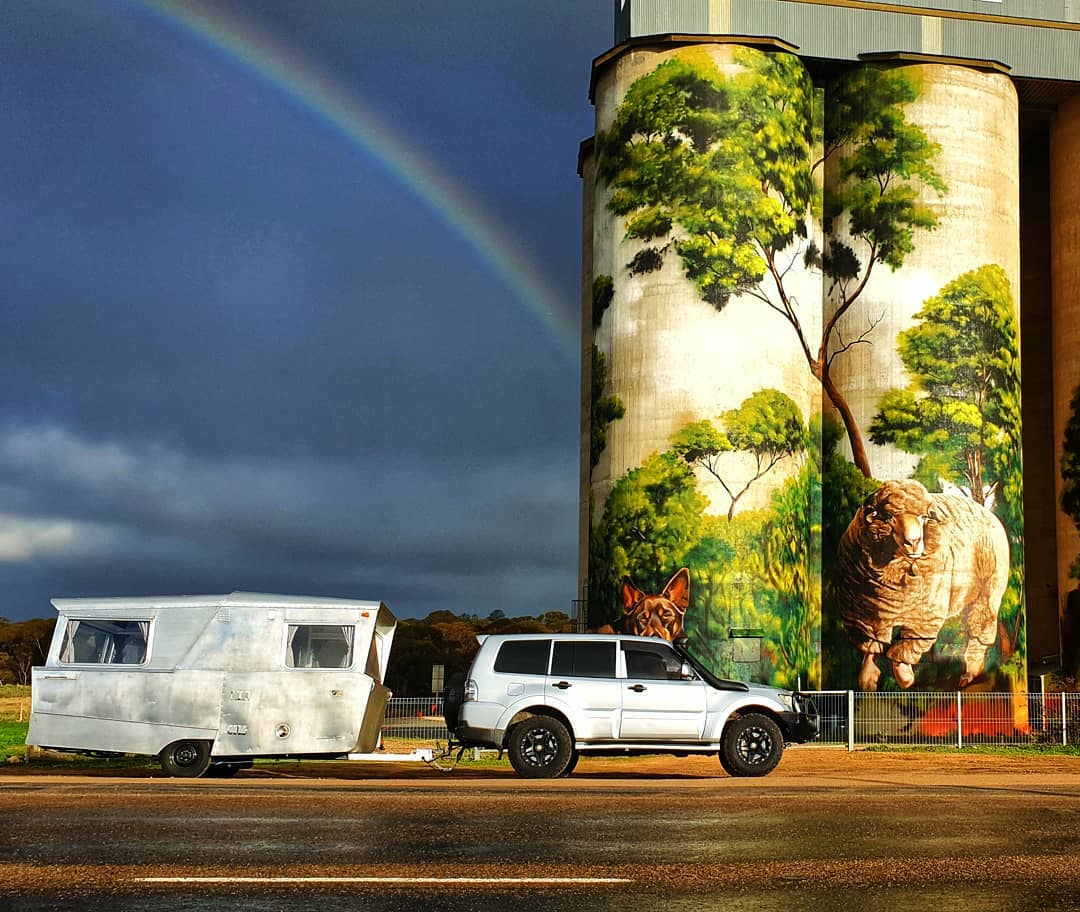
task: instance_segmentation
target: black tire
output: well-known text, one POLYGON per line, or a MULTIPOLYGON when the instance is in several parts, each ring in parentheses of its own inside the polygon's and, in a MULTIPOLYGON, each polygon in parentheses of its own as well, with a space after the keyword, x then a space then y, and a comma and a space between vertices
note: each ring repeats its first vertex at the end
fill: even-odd
POLYGON ((781 760, 784 748, 784 738, 779 726, 769 717, 756 713, 750 713, 731 720, 724 729, 719 757, 721 765, 728 774, 737 777, 759 777, 769 774, 781 760))
POLYGON ((211 765, 210 753, 211 743, 207 741, 193 740, 182 740, 168 745, 159 755, 159 761, 165 773, 171 777, 194 778, 204 775, 211 765))
POLYGON ((571 757, 566 767, 560 775, 562 777, 567 777, 571 775, 576 767, 580 757, 579 751, 575 750, 571 753, 571 757))
POLYGON ((465 676, 461 672, 450 676, 444 685, 443 696, 444 721, 451 736, 455 736, 459 721, 463 698, 465 676))
POLYGON ((509 733, 508 753, 511 764, 518 774, 527 778, 556 778, 563 774, 569 765, 574 751, 572 737, 564 724, 551 716, 540 715, 531 717, 513 727, 509 733))

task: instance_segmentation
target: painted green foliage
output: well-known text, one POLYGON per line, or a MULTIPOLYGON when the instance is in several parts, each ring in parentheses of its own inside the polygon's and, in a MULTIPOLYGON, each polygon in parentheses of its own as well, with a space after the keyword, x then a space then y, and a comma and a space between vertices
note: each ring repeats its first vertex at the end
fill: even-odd
POLYGON ((937 222, 930 208, 918 201, 927 187, 941 193, 946 189, 932 162, 939 150, 918 126, 908 122, 903 107, 917 96, 917 88, 899 71, 863 68, 829 83, 821 133, 824 155, 813 162, 812 149, 816 146, 813 85, 797 56, 740 49, 735 55, 742 72, 728 78, 700 54, 672 58, 633 84, 617 110, 612 127, 597 134, 598 176, 611 187, 610 211, 627 217, 626 236, 647 243, 628 265, 632 275, 657 270, 672 247, 702 299, 722 310, 733 295, 755 298, 783 317, 794 331, 811 371, 842 418, 857 467, 869 478, 872 474, 856 418, 831 374, 834 359, 866 338, 842 339, 837 324, 863 292, 877 262, 896 270, 912 250, 915 230, 932 229, 937 222), (810 338, 797 303, 784 282, 800 250, 805 266, 822 270, 836 305, 819 338, 810 338), (840 157, 838 185, 824 202, 825 249, 807 242, 807 219, 816 199, 814 171, 833 155, 840 157), (837 240, 842 227, 848 241, 837 240))
POLYGON ((618 396, 606 393, 608 372, 605 357, 595 344, 592 348, 590 426, 590 469, 595 468, 607 443, 607 426, 624 416, 624 407, 618 396))
MULTIPOLYGON (((1061 499, 1061 508, 1080 531, 1080 385, 1073 391, 1070 416, 1065 428, 1060 469, 1063 485, 1061 499)), ((1070 568, 1070 578, 1080 581, 1080 555, 1077 555, 1070 568)))
POLYGON ((729 500, 728 521, 732 519, 738 502, 754 482, 760 479, 782 459, 793 455, 806 448, 809 442, 804 422, 796 404, 786 395, 774 388, 755 392, 737 408, 725 412, 719 419, 722 430, 709 420, 698 422, 681 429, 672 439, 672 448, 690 464, 704 468, 720 483, 729 500), (740 487, 725 480, 721 465, 723 452, 744 452, 752 455, 755 463, 754 474, 740 487))
POLYGON ((635 273, 657 268, 672 243, 702 298, 721 309, 733 294, 754 291, 770 268, 770 258, 806 233, 804 218, 815 188, 809 165, 813 90, 799 59, 791 55, 744 52, 739 59, 747 68, 741 75, 726 79, 710 61, 678 57, 668 60, 630 86, 610 128, 597 134, 598 174, 613 190, 609 209, 627 217, 626 236, 648 242, 669 238, 664 246, 646 247, 629 266, 635 273))
POLYGON ((1019 344, 1012 290, 1003 269, 995 265, 987 265, 957 277, 924 303, 913 326, 898 335, 897 350, 911 379, 910 386, 885 393, 871 427, 871 439, 924 457, 917 476, 935 491, 943 480, 965 489, 978 504, 993 505, 1010 538, 1010 580, 1000 609, 998 650, 1005 675, 1019 679, 1023 674, 1024 639, 1023 602, 1024 579, 1019 344))
POLYGON ((1016 444, 1015 435, 1020 387, 1018 337, 1011 290, 1005 273, 999 266, 988 265, 958 277, 925 302, 915 317, 916 324, 898 336, 897 350, 912 381, 908 387, 886 392, 871 426, 871 439, 878 444, 891 443, 908 452, 934 457, 937 463, 947 460, 948 477, 962 479, 975 501, 984 504, 987 487, 1003 480, 995 476, 995 453, 1016 444))
POLYGON ((774 492, 769 509, 744 512, 729 518, 707 514, 708 500, 699 490, 687 444, 696 426, 682 429, 673 439, 672 449, 652 456, 617 482, 605 503, 604 518, 594 530, 590 548, 590 624, 619 623, 621 610, 613 598, 622 578, 628 576, 646 591, 658 592, 679 566, 691 568, 691 605, 686 618, 687 633, 696 652, 719 673, 732 677, 746 676, 748 670, 735 664, 729 636, 731 627, 758 628, 765 634, 762 662, 752 673, 784 685, 819 680, 821 566, 814 550, 820 537, 820 470, 816 454, 803 455, 808 442, 820 437, 816 428, 809 432, 793 401, 774 390, 762 390, 722 417, 726 430, 713 432, 735 443, 766 461, 784 456, 803 459, 797 473, 774 492))

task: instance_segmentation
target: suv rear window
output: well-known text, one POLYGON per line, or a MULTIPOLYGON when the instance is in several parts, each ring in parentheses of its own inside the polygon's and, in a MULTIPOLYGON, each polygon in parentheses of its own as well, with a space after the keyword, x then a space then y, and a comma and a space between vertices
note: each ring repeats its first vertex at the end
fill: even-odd
POLYGON ((552 662, 551 674, 561 676, 604 678, 615 678, 615 642, 570 642, 556 642, 552 662))
POLYGON ((505 673, 543 675, 547 672, 551 641, 546 639, 540 640, 528 640, 508 641, 501 645, 494 664, 494 671, 505 673))

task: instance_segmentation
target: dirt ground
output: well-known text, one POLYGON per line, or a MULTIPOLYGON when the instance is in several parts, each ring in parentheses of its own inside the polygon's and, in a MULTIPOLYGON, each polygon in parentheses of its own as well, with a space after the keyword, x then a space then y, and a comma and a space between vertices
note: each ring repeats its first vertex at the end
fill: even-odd
MULTIPOLYGON (((1012 756, 957 752, 892 752, 858 751, 810 746, 789 747, 778 769, 757 783, 766 788, 804 786, 810 783, 843 787, 844 782, 978 787, 1008 783, 1044 786, 1080 784, 1080 756, 1027 754, 1012 756)), ((273 779, 311 781, 401 781, 442 780, 448 784, 466 780, 508 780, 522 783, 505 759, 500 763, 464 763, 448 773, 422 763, 321 761, 261 763, 240 773, 234 781, 273 779)), ((714 756, 677 757, 659 755, 621 758, 583 758, 567 784, 605 780, 667 779, 705 783, 745 783, 749 780, 729 780, 714 756)), ((13 786, 13 779, 92 777, 160 778, 163 774, 153 765, 116 760, 99 769, 56 766, 14 765, 0 768, 0 781, 13 786)))

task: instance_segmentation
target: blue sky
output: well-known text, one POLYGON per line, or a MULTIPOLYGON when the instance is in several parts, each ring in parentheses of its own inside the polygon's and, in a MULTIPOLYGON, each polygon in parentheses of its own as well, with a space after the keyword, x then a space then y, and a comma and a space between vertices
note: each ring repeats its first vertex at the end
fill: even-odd
POLYGON ((568 609, 576 584, 579 368, 573 331, 579 306, 581 190, 575 167, 578 143, 593 132, 588 87, 591 60, 612 45, 611 0, 421 2, 417 0, 216 0, 212 3, 112 0, 5 0, 0 7, 0 265, 4 277, 0 306, 0 617, 50 617, 49 597, 227 592, 235 589, 382 598, 402 617, 435 611, 524 614, 568 609), (378 126, 403 149, 414 151, 462 207, 438 201, 425 189, 260 67, 275 60, 300 69, 378 126), (219 33, 191 31, 182 22, 221 22, 273 54, 245 59, 219 33), (490 230, 482 237, 460 225, 466 209, 490 230), (542 293, 523 292, 523 272, 540 278, 542 293))

